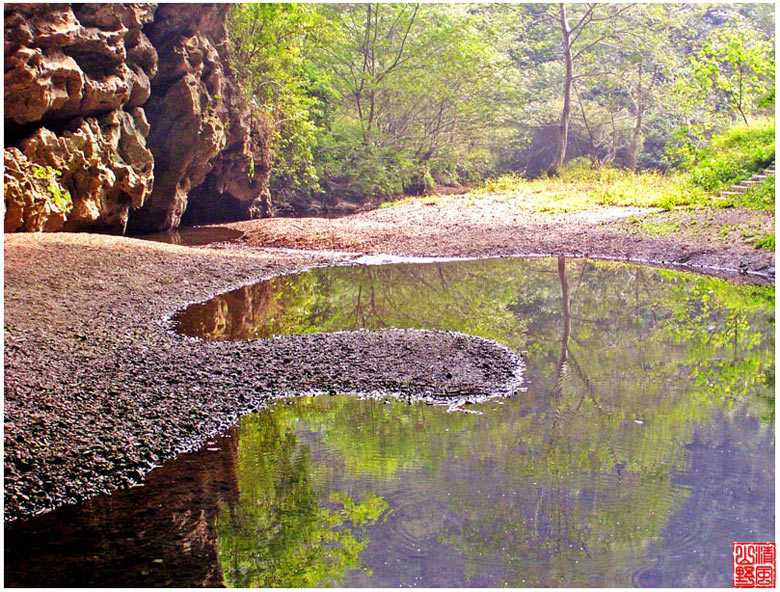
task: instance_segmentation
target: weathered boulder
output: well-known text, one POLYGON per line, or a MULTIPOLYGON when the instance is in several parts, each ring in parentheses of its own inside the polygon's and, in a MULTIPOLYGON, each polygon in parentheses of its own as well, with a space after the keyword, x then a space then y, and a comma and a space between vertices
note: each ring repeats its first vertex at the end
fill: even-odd
POLYGON ((132 112, 114 111, 101 117, 76 120, 60 135, 42 126, 20 144, 23 155, 37 166, 49 167, 58 172, 59 183, 71 194, 73 206, 64 225, 65 230, 90 230, 120 234, 124 233, 130 208, 141 206, 150 194, 153 186, 153 156, 144 143, 149 128, 142 108, 135 108, 132 112))

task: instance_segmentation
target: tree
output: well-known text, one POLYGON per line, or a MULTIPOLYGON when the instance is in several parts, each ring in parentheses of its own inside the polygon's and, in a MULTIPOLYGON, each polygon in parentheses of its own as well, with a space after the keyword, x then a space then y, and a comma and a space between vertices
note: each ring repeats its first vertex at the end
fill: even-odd
POLYGON ((318 180, 311 151, 315 128, 312 111, 317 108, 316 88, 306 68, 310 53, 316 48, 327 33, 326 24, 314 6, 308 4, 249 3, 233 5, 228 24, 232 64, 244 94, 270 116, 273 124, 271 149, 272 163, 270 186, 275 193, 297 187, 316 188, 318 180))
POLYGON ((747 126, 748 122, 748 115, 757 105, 758 101, 769 93, 774 86, 774 62, 772 46, 751 28, 728 26, 719 29, 702 42, 698 52, 692 56, 691 63, 696 82, 703 90, 721 94, 729 107, 737 112, 747 126))
POLYGON ((564 67, 563 84, 563 103, 558 130, 558 147, 554 158, 548 170, 549 175, 557 174, 561 169, 566 159, 571 111, 572 90, 575 80, 574 61, 607 40, 616 38, 622 31, 616 27, 617 21, 634 5, 611 5, 585 4, 582 13, 567 13, 566 4, 560 3, 555 17, 561 36, 561 52, 564 67), (576 24, 570 27, 569 18, 575 14, 576 24))

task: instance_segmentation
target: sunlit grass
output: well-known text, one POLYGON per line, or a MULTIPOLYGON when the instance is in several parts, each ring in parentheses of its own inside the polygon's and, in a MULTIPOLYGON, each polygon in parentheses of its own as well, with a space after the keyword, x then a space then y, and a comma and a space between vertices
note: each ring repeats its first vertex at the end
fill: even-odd
POLYGON ((522 206, 535 211, 573 211, 603 206, 620 206, 651 207, 670 210, 677 206, 705 205, 707 195, 701 190, 691 187, 686 176, 682 174, 665 175, 657 172, 636 172, 611 168, 584 170, 578 168, 565 170, 560 177, 527 180, 511 175, 488 181, 484 186, 474 192, 478 196, 497 194, 517 199, 522 206))
MULTIPOLYGON (((739 206, 757 210, 774 210, 774 176, 740 195, 720 199, 692 183, 690 176, 686 173, 664 174, 652 171, 641 172, 613 169, 601 169, 587 173, 567 174, 565 170, 561 177, 530 180, 514 175, 507 175, 486 181, 483 186, 459 197, 465 198, 468 205, 478 204, 480 199, 491 197, 500 197, 513 200, 520 209, 542 212, 569 212, 605 206, 656 208, 671 211, 678 207, 701 207, 705 206, 724 207, 739 206)), ((409 197, 381 204, 380 209, 413 202, 431 205, 451 196, 427 196, 423 197, 409 197)))
POLYGON ((756 240, 753 244, 755 248, 760 249, 775 250, 775 235, 767 235, 756 240))
POLYGON ((402 204, 413 203, 417 202, 423 205, 435 205, 443 196, 413 196, 405 197, 394 200, 381 203, 378 207, 378 209, 382 209, 397 206, 402 204))
MULTIPOLYGON (((486 180, 480 187, 466 195, 468 205, 478 204, 480 199, 490 196, 514 200, 520 209, 543 212, 569 212, 605 206, 615 206, 655 208, 671 211, 677 208, 712 206, 723 207, 739 206, 759 210, 774 210, 774 177, 740 195, 721 198, 717 197, 717 190, 747 178, 755 171, 762 170, 774 157, 774 119, 758 120, 750 126, 735 125, 714 138, 708 148, 700 152, 698 163, 687 171, 665 173, 654 171, 635 171, 610 167, 592 168, 587 158, 578 158, 567 164, 560 176, 530 180, 516 174, 509 174, 486 180)), ((383 204, 379 207, 388 207, 415 200, 438 200, 438 196, 406 198, 383 204)))
POLYGON ((773 211, 775 200, 775 177, 772 175, 760 183, 752 187, 742 194, 731 197, 729 201, 734 205, 756 210, 766 210, 773 211))

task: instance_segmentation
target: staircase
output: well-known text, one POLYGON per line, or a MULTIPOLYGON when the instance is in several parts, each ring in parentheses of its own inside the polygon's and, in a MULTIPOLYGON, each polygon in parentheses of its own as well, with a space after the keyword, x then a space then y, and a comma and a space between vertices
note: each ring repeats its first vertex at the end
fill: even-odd
POLYGON ((733 185, 726 190, 719 191, 718 197, 729 198, 746 192, 749 188, 762 182, 762 181, 775 174, 774 163, 762 173, 757 173, 748 179, 744 180, 737 184, 733 185))

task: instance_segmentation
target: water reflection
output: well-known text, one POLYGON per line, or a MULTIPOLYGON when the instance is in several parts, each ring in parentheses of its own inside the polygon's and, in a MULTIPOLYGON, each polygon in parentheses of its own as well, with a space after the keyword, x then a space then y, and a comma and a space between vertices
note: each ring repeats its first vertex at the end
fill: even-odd
POLYGON ((202 227, 184 227, 174 230, 147 235, 139 236, 135 238, 184 246, 201 246, 216 243, 227 242, 235 240, 243 235, 241 231, 224 227, 214 227, 204 226, 202 227))
POLYGON ((178 586, 182 587, 221 586, 224 579, 218 559, 216 521, 220 507, 238 503, 236 481, 238 441, 230 438, 219 438, 202 451, 181 456, 161 470, 151 471, 143 486, 115 492, 112 496, 97 497, 79 506, 67 506, 34 519, 5 526, 5 563, 4 582, 6 586, 43 587, 83 586, 126 587, 178 586))
POLYGON ((359 554, 369 541, 359 533, 363 528, 376 522, 387 511, 387 503, 383 498, 367 492, 357 501, 345 490, 330 487, 328 491, 319 488, 309 446, 299 440, 293 425, 273 413, 256 414, 242 423, 238 437, 240 470, 238 474, 239 502, 221 509, 217 522, 219 556, 226 584, 235 587, 289 587, 341 585, 346 572, 360 567, 359 554))
POLYGON ((62 584, 72 582, 77 562, 104 573, 142 574, 126 556, 127 542, 149 531, 157 542, 138 558, 139 565, 202 564, 198 577, 178 580, 179 569, 162 570, 179 586, 197 580, 240 586, 730 586, 730 548, 733 540, 771 540, 774 532, 774 290, 634 266, 558 259, 323 269, 267 282, 224 295, 179 317, 183 330, 211 339, 236 339, 273 334, 389 326, 448 329, 488 337, 527 353, 528 393, 482 406, 483 415, 446 413, 446 409, 342 396, 300 399, 244 418, 221 450, 225 489, 208 487, 213 469, 187 464, 188 455, 152 473, 148 486, 87 503, 80 511, 59 512, 6 530, 6 583, 25 583, 58 572, 62 584), (174 519, 181 504, 189 504, 202 523, 174 519), (97 537, 103 541, 99 552, 78 543, 79 536, 97 537), (199 553, 178 543, 202 532, 199 553), (133 512, 145 495, 150 495, 148 518, 133 512), (154 494, 154 479, 169 485, 154 494), (64 559, 59 541, 71 542, 64 559))

